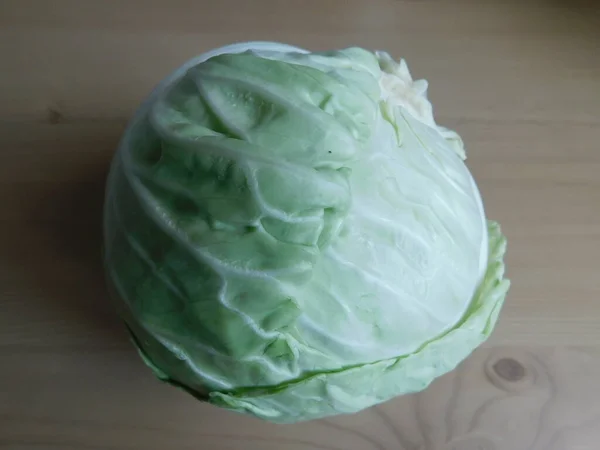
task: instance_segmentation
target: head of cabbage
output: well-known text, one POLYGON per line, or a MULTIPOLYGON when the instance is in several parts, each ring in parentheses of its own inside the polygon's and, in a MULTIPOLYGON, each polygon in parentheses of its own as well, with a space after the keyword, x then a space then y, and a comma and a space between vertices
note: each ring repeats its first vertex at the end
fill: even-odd
POLYGON ((182 388, 203 401, 277 422, 286 423, 357 411, 394 397, 423 389, 436 377, 452 369, 491 333, 509 285, 503 278, 505 241, 497 224, 486 220, 479 193, 465 164, 462 141, 457 134, 436 124, 426 94, 427 82, 413 80, 404 61, 397 63, 386 53, 353 48, 313 54, 289 47, 259 44, 228 48, 191 63, 164 82, 142 106, 127 129, 112 165, 107 186, 104 228, 106 272, 120 312, 146 364, 162 380, 182 388))

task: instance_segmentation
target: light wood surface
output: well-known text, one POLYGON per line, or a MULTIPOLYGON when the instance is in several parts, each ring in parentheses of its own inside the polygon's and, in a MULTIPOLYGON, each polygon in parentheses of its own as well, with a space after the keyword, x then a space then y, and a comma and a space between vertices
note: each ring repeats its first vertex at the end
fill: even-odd
POLYGON ((600 261, 600 3, 560 0, 404 0, 306 0, 302 1, 196 0, 0 0, 0 423, 0 448, 54 450, 199 449, 222 450, 543 450, 598 449, 600 440, 600 261), (290 426, 276 426, 200 404, 182 392, 158 383, 138 359, 107 301, 100 261, 100 222, 104 180, 111 155, 128 116, 156 82, 187 59, 211 48, 239 40, 278 40, 317 50, 354 45, 386 50, 406 58, 415 76, 428 78, 439 123, 457 129, 466 141, 470 166, 480 185, 489 216, 501 222, 509 240, 508 269, 513 285, 497 328, 490 341, 455 371, 440 379, 423 393, 398 399, 356 415, 290 426))

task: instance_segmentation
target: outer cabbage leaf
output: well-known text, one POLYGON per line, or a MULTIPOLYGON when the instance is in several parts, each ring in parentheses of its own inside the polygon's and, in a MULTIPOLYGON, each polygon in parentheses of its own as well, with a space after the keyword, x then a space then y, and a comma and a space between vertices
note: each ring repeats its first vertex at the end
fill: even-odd
POLYGON ((489 260, 485 277, 464 317, 449 331, 424 344, 413 353, 329 372, 317 372, 281 385, 262 388, 243 389, 230 392, 214 392, 210 394, 209 402, 241 412, 248 412, 272 421, 285 423, 317 418, 334 414, 354 412, 390 399, 398 395, 420 391, 428 386, 433 379, 453 369, 489 336, 496 322, 510 284, 503 277, 505 268, 503 259, 506 249, 506 241, 497 223, 490 221, 488 225, 490 237, 489 260))

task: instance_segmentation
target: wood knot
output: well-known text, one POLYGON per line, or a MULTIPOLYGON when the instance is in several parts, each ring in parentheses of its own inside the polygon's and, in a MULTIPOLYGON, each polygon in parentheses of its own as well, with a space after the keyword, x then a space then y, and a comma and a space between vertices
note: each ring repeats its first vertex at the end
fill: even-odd
POLYGON ((51 107, 47 108, 46 118, 46 122, 49 124, 54 125, 64 122, 64 115, 58 108, 54 107, 51 107))
POLYGON ((515 382, 521 380, 525 375, 525 369, 523 365, 516 360, 511 358, 502 358, 493 364, 493 369, 497 375, 509 382, 515 382))
POLYGON ((531 387, 535 381, 536 375, 535 366, 528 356, 523 352, 518 352, 516 356, 513 351, 509 354, 502 352, 494 352, 485 364, 485 372, 489 380, 498 388, 508 391, 519 391, 531 387))

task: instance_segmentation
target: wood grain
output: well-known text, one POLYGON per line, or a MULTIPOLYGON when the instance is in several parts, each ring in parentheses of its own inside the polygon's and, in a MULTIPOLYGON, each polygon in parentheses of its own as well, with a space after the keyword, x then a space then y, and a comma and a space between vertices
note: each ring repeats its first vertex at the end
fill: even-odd
POLYGON ((548 450, 596 449, 600 440, 600 396, 595 389, 600 375, 600 110, 600 5, 594 1, 518 0, 318 0, 292 1, 114 0, 0 0, 0 206, 0 449, 79 449, 342 450, 548 450), (356 415, 290 426, 276 426, 200 404, 177 390, 158 383, 139 361, 107 301, 100 261, 100 225, 104 180, 110 159, 130 113, 156 82, 187 59, 210 48, 237 40, 278 40, 318 50, 353 45, 383 49, 406 58, 415 76, 427 76, 439 122, 458 130, 467 143, 470 166, 480 185, 489 216, 500 221, 509 239, 508 270, 514 285, 493 338, 457 369, 420 394, 400 398, 356 415))

